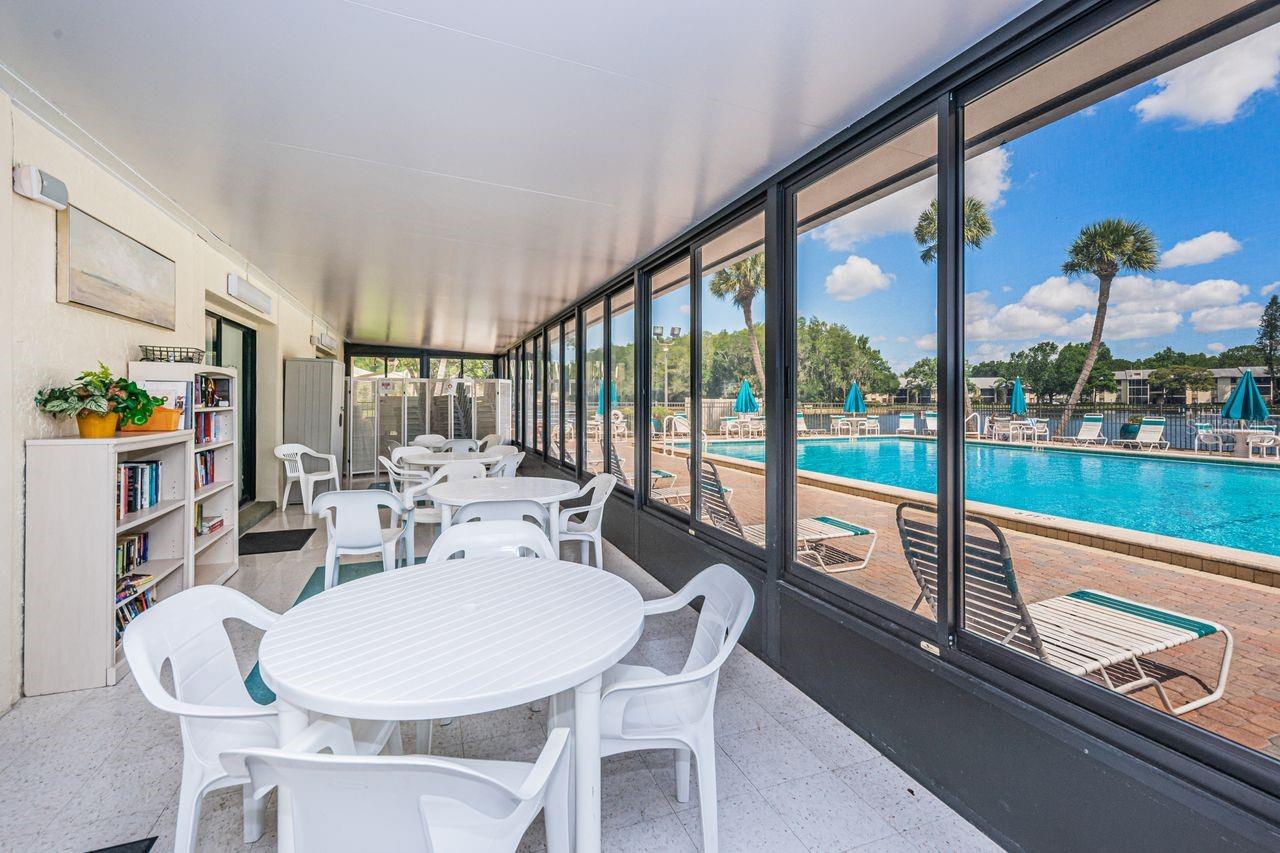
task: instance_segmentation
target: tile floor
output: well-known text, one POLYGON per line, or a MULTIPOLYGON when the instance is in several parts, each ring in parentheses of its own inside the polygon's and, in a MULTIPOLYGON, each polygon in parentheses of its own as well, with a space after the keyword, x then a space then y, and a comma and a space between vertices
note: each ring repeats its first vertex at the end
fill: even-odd
MULTIPOLYGON (((740 649, 730 659, 721 677, 716 712, 721 849, 726 851, 985 851, 999 848, 865 742, 752 655, 740 649)), ((110 688, 24 699, 0 719, 0 851, 87 851, 152 835, 160 837, 155 850, 171 850, 181 756, 177 720, 151 708, 129 678, 110 688)), ((607 758, 603 778, 603 840, 608 851, 695 851, 701 846, 696 783, 689 803, 677 802, 670 753, 652 752, 607 758)), ((473 757, 533 759, 545 736, 545 710, 534 705, 463 719, 435 730, 435 753, 473 757)), ((302 551, 246 557, 230 584, 277 611, 286 609, 323 557, 324 533, 319 530, 302 551)), ((274 828, 249 849, 242 843, 240 792, 232 790, 211 794, 204 801, 199 844, 200 851, 274 850, 274 828)), ((628 659, 672 671, 682 665, 696 614, 688 610, 653 620, 628 659)), ((664 587, 611 546, 606 546, 606 568, 632 582, 647 599, 668 594, 664 587)), ((232 641, 246 671, 254 662, 258 633, 234 628, 232 641)), ((308 524, 298 509, 276 513, 254 528, 260 530, 308 524)), ((531 853, 544 849, 540 823, 533 826, 520 848, 531 853)), ((405 726, 406 743, 411 747, 412 726, 405 726)))

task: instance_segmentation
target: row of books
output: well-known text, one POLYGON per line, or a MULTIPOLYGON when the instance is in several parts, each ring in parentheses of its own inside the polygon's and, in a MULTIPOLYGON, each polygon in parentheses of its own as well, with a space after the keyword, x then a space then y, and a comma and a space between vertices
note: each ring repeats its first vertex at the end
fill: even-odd
POLYGON ((160 502, 160 491, 162 462, 149 460, 118 463, 117 475, 117 517, 122 518, 127 514, 145 509, 160 502))
POLYGON ((203 503, 198 503, 195 509, 195 531, 197 535, 205 535, 214 532, 222 527, 224 523, 224 517, 218 514, 208 513, 203 503))
POLYGON ((195 453, 195 488, 199 489, 210 484, 215 481, 215 455, 213 450, 195 453))
POLYGON ((130 574, 137 568, 148 561, 149 532, 143 532, 119 537, 117 541, 116 552, 116 578, 122 578, 130 574))
POLYGON ((136 616, 150 607, 155 602, 155 591, 154 588, 147 590, 137 597, 116 608, 115 615, 116 625, 115 638, 119 640, 127 624, 136 616))
POLYGON ((197 445, 224 440, 231 437, 232 420, 223 413, 217 412, 196 412, 194 416, 195 441, 197 445))
POLYGON ((121 602, 133 595, 140 589, 146 586, 152 579, 152 575, 134 574, 129 574, 117 579, 116 596, 117 603, 121 602))

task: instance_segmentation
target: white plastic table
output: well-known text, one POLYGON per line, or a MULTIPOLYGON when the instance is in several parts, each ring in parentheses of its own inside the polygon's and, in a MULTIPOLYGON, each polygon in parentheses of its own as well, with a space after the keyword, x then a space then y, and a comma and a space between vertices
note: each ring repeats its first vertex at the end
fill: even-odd
POLYGON ((442 530, 450 527, 452 510, 468 503, 483 501, 533 500, 548 507, 549 518, 549 539, 559 554, 559 509, 561 500, 576 494, 580 487, 573 482, 555 478, 533 477, 494 477, 484 479, 457 480, 438 484, 427 490, 427 496, 441 508, 442 530))
POLYGON ((433 473, 436 469, 452 462, 474 461, 489 465, 498 461, 503 458, 503 454, 492 450, 480 451, 438 452, 422 448, 420 453, 405 453, 401 458, 402 463, 409 468, 422 470, 427 473, 433 473))
MULTIPOLYGON (((482 713, 520 705, 574 689, 575 834, 577 851, 600 851, 600 769, 599 719, 602 673, 625 655, 639 639, 643 625, 643 603, 638 590, 622 579, 595 568, 562 561, 498 556, 417 565, 335 586, 288 610, 266 633, 259 648, 262 679, 277 695, 281 746, 306 729, 312 714, 367 720, 430 720, 482 713)), ((292 825, 287 791, 279 792, 279 850, 292 851, 292 825)))

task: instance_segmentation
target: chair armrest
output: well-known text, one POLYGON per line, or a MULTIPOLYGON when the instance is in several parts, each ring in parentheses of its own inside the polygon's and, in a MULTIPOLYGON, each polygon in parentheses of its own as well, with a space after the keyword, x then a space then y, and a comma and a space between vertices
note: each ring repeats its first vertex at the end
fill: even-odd
POLYGON ((245 719, 277 716, 277 709, 273 706, 224 706, 198 705, 173 699, 165 703, 164 710, 186 717, 204 719, 245 719))
POLYGON ((645 616, 655 615, 673 612, 689 604, 698 595, 686 588, 670 596, 664 598, 645 601, 643 606, 645 616))
POLYGON ((579 514, 585 514, 595 510, 602 509, 606 504, 602 503, 581 506, 568 508, 561 511, 559 520, 562 528, 569 521, 572 516, 579 514))
POLYGON ((531 800, 543 790, 562 763, 567 750, 569 731, 568 727, 558 727, 552 730, 533 768, 515 793, 517 797, 523 801, 531 800))

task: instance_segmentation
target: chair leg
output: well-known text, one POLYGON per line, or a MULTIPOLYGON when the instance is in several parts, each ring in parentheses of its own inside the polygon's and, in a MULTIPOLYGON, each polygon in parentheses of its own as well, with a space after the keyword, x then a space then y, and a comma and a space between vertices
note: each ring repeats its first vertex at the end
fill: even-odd
POLYGON ((590 565, 589 549, 590 545, 589 541, 584 539, 580 544, 580 562, 586 565, 590 565))
POLYGON ((326 551, 325 566, 325 589, 329 589, 336 585, 339 568, 339 556, 335 546, 331 545, 326 551))
POLYGON ((427 755, 431 754, 432 742, 432 733, 433 724, 431 720, 417 721, 415 725, 415 750, 418 754, 427 755))
POLYGON ((598 533, 592 543, 595 553, 596 567, 603 569, 603 556, 602 539, 598 533))
POLYGON ((386 747, 388 754, 394 756, 402 756, 404 752, 403 733, 401 725, 398 721, 394 726, 386 747))
POLYGON ((314 491, 314 481, 304 476, 300 481, 303 503, 303 509, 307 514, 311 514, 314 491))
POLYGON ((251 784, 246 783, 243 787, 244 838, 244 844, 251 844, 257 842, 265 832, 266 824, 267 797, 258 798, 253 795, 253 789, 251 784))
POLYGON ((568 853, 571 849, 570 815, 572 763, 564 760, 560 766, 549 781, 543 806, 547 853, 568 853))
POLYGON ((179 801, 176 820, 174 853, 194 853, 198 836, 198 829, 203 791, 202 779, 199 770, 192 767, 190 762, 184 761, 183 776, 179 794, 179 801))
POLYGON ((292 477, 287 476, 286 479, 280 505, 280 509, 283 511, 288 508, 290 493, 295 481, 292 477))
MULTIPOLYGON (((690 774, 691 752, 687 749, 676 749, 674 753, 676 792, 677 800, 682 803, 688 802, 690 795, 690 774)), ((701 774, 701 765, 698 770, 701 774)))
MULTIPOLYGON (((699 798, 700 821, 702 825, 703 853, 718 853, 718 821, 716 768, 714 734, 710 731, 700 733, 695 740, 693 751, 696 758, 699 798)), ((707 728, 711 729, 709 720, 707 728)))
POLYGON ((382 560, 384 572, 389 572, 394 570, 397 566, 396 555, 400 539, 398 538, 388 543, 384 544, 382 551, 382 560))

